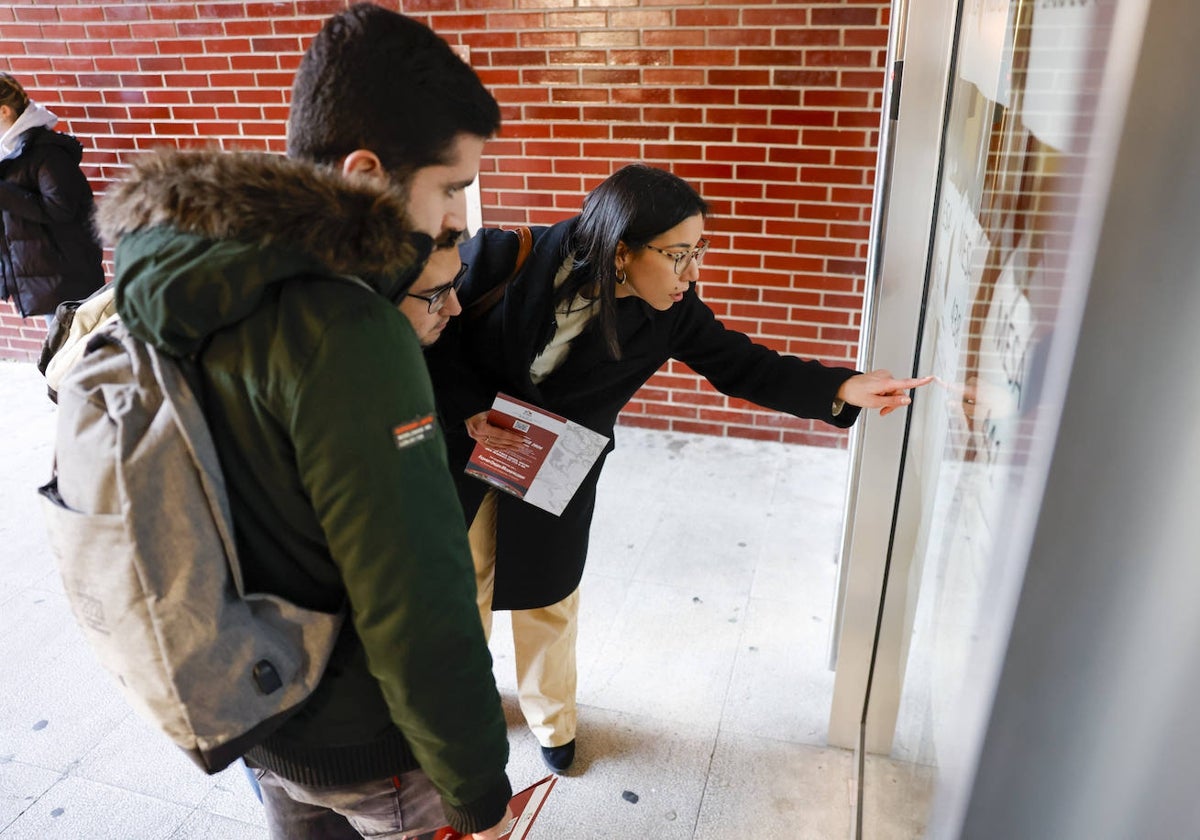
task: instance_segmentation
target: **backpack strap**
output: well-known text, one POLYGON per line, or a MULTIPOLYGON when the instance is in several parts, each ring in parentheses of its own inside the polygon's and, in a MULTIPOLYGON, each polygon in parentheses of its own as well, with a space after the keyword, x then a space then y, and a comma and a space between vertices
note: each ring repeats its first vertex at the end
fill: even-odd
POLYGON ((470 320, 475 320, 486 314, 503 298, 508 284, 518 275, 532 248, 533 238, 529 226, 522 226, 514 231, 518 237, 518 249, 515 262, 509 275, 500 283, 468 306, 462 315, 470 320))

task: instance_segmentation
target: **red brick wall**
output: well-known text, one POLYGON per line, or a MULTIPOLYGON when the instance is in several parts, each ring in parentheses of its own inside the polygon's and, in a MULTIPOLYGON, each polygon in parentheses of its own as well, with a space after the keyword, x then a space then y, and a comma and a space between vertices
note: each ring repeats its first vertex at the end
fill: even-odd
MULTIPOLYGON (((404 0, 392 6, 426 21, 450 42, 469 46, 472 63, 503 106, 503 134, 488 145, 481 183, 485 224, 549 223, 577 212, 582 196, 614 169, 635 159, 666 167, 692 182, 714 207, 706 229, 714 244, 701 275, 701 293, 725 323, 781 351, 851 365, 856 357, 887 33, 888 0, 673 2, 653 0, 404 0)), ((163 143, 282 150, 290 79, 306 42, 329 14, 345 6, 340 0, 288 0, 284 2, 38 2, 0 5, 0 66, 12 72, 85 143, 84 167, 98 195, 138 152, 163 143)), ((644 387, 622 417, 631 426, 840 446, 845 434, 728 399, 674 362, 644 387)), ((40 345, 42 330, 35 320, 24 322, 4 303, 0 307, 0 357, 29 358, 40 345)))

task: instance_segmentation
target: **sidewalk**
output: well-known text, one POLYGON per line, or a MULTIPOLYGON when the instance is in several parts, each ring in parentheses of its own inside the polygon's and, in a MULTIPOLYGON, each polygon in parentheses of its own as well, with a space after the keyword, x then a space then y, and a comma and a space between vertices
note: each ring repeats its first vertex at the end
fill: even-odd
MULTIPOLYGON (((852 754, 823 746, 833 679, 826 660, 846 462, 844 451, 620 428, 601 486, 582 598, 579 662, 580 733, 577 766, 554 788, 530 840, 705 840, 752 836, 759 840, 841 840, 849 835, 852 754)), ((167 741, 135 718, 81 641, 46 546, 36 487, 48 479, 55 412, 33 365, 0 361, 0 500, 0 793, 0 840, 146 840, 266 840, 261 811, 238 769, 207 778, 167 741)), ((496 672, 510 722, 511 780, 517 790, 546 775, 535 743, 519 720, 507 615, 499 613, 493 637, 496 672)))

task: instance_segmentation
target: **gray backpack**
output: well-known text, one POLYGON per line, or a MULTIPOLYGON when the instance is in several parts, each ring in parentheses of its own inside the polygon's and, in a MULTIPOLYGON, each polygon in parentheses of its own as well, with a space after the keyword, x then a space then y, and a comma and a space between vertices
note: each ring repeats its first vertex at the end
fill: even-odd
POLYGON ((245 593, 222 474, 206 421, 179 361, 134 338, 118 320, 100 327, 87 341, 86 351, 59 385, 55 473, 50 483, 41 488, 50 540, 74 615, 103 666, 115 677, 130 703, 210 773, 218 772, 268 735, 305 701, 321 679, 344 616, 306 610, 275 596, 245 593))

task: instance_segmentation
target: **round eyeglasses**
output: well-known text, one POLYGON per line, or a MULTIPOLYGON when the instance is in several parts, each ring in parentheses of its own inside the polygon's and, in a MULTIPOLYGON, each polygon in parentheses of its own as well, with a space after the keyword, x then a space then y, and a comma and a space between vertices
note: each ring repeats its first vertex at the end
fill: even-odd
POLYGON ((693 262, 700 266, 711 242, 707 238, 701 238, 695 248, 682 252, 674 250, 663 249, 646 243, 644 247, 666 256, 674 260, 674 273, 681 276, 693 262))
POLYGON ((449 298, 449 294, 455 290, 469 268, 468 264, 462 263, 454 278, 448 283, 434 289, 427 294, 420 294, 409 292, 404 293, 408 296, 426 302, 429 314, 436 314, 444 307, 449 298))

